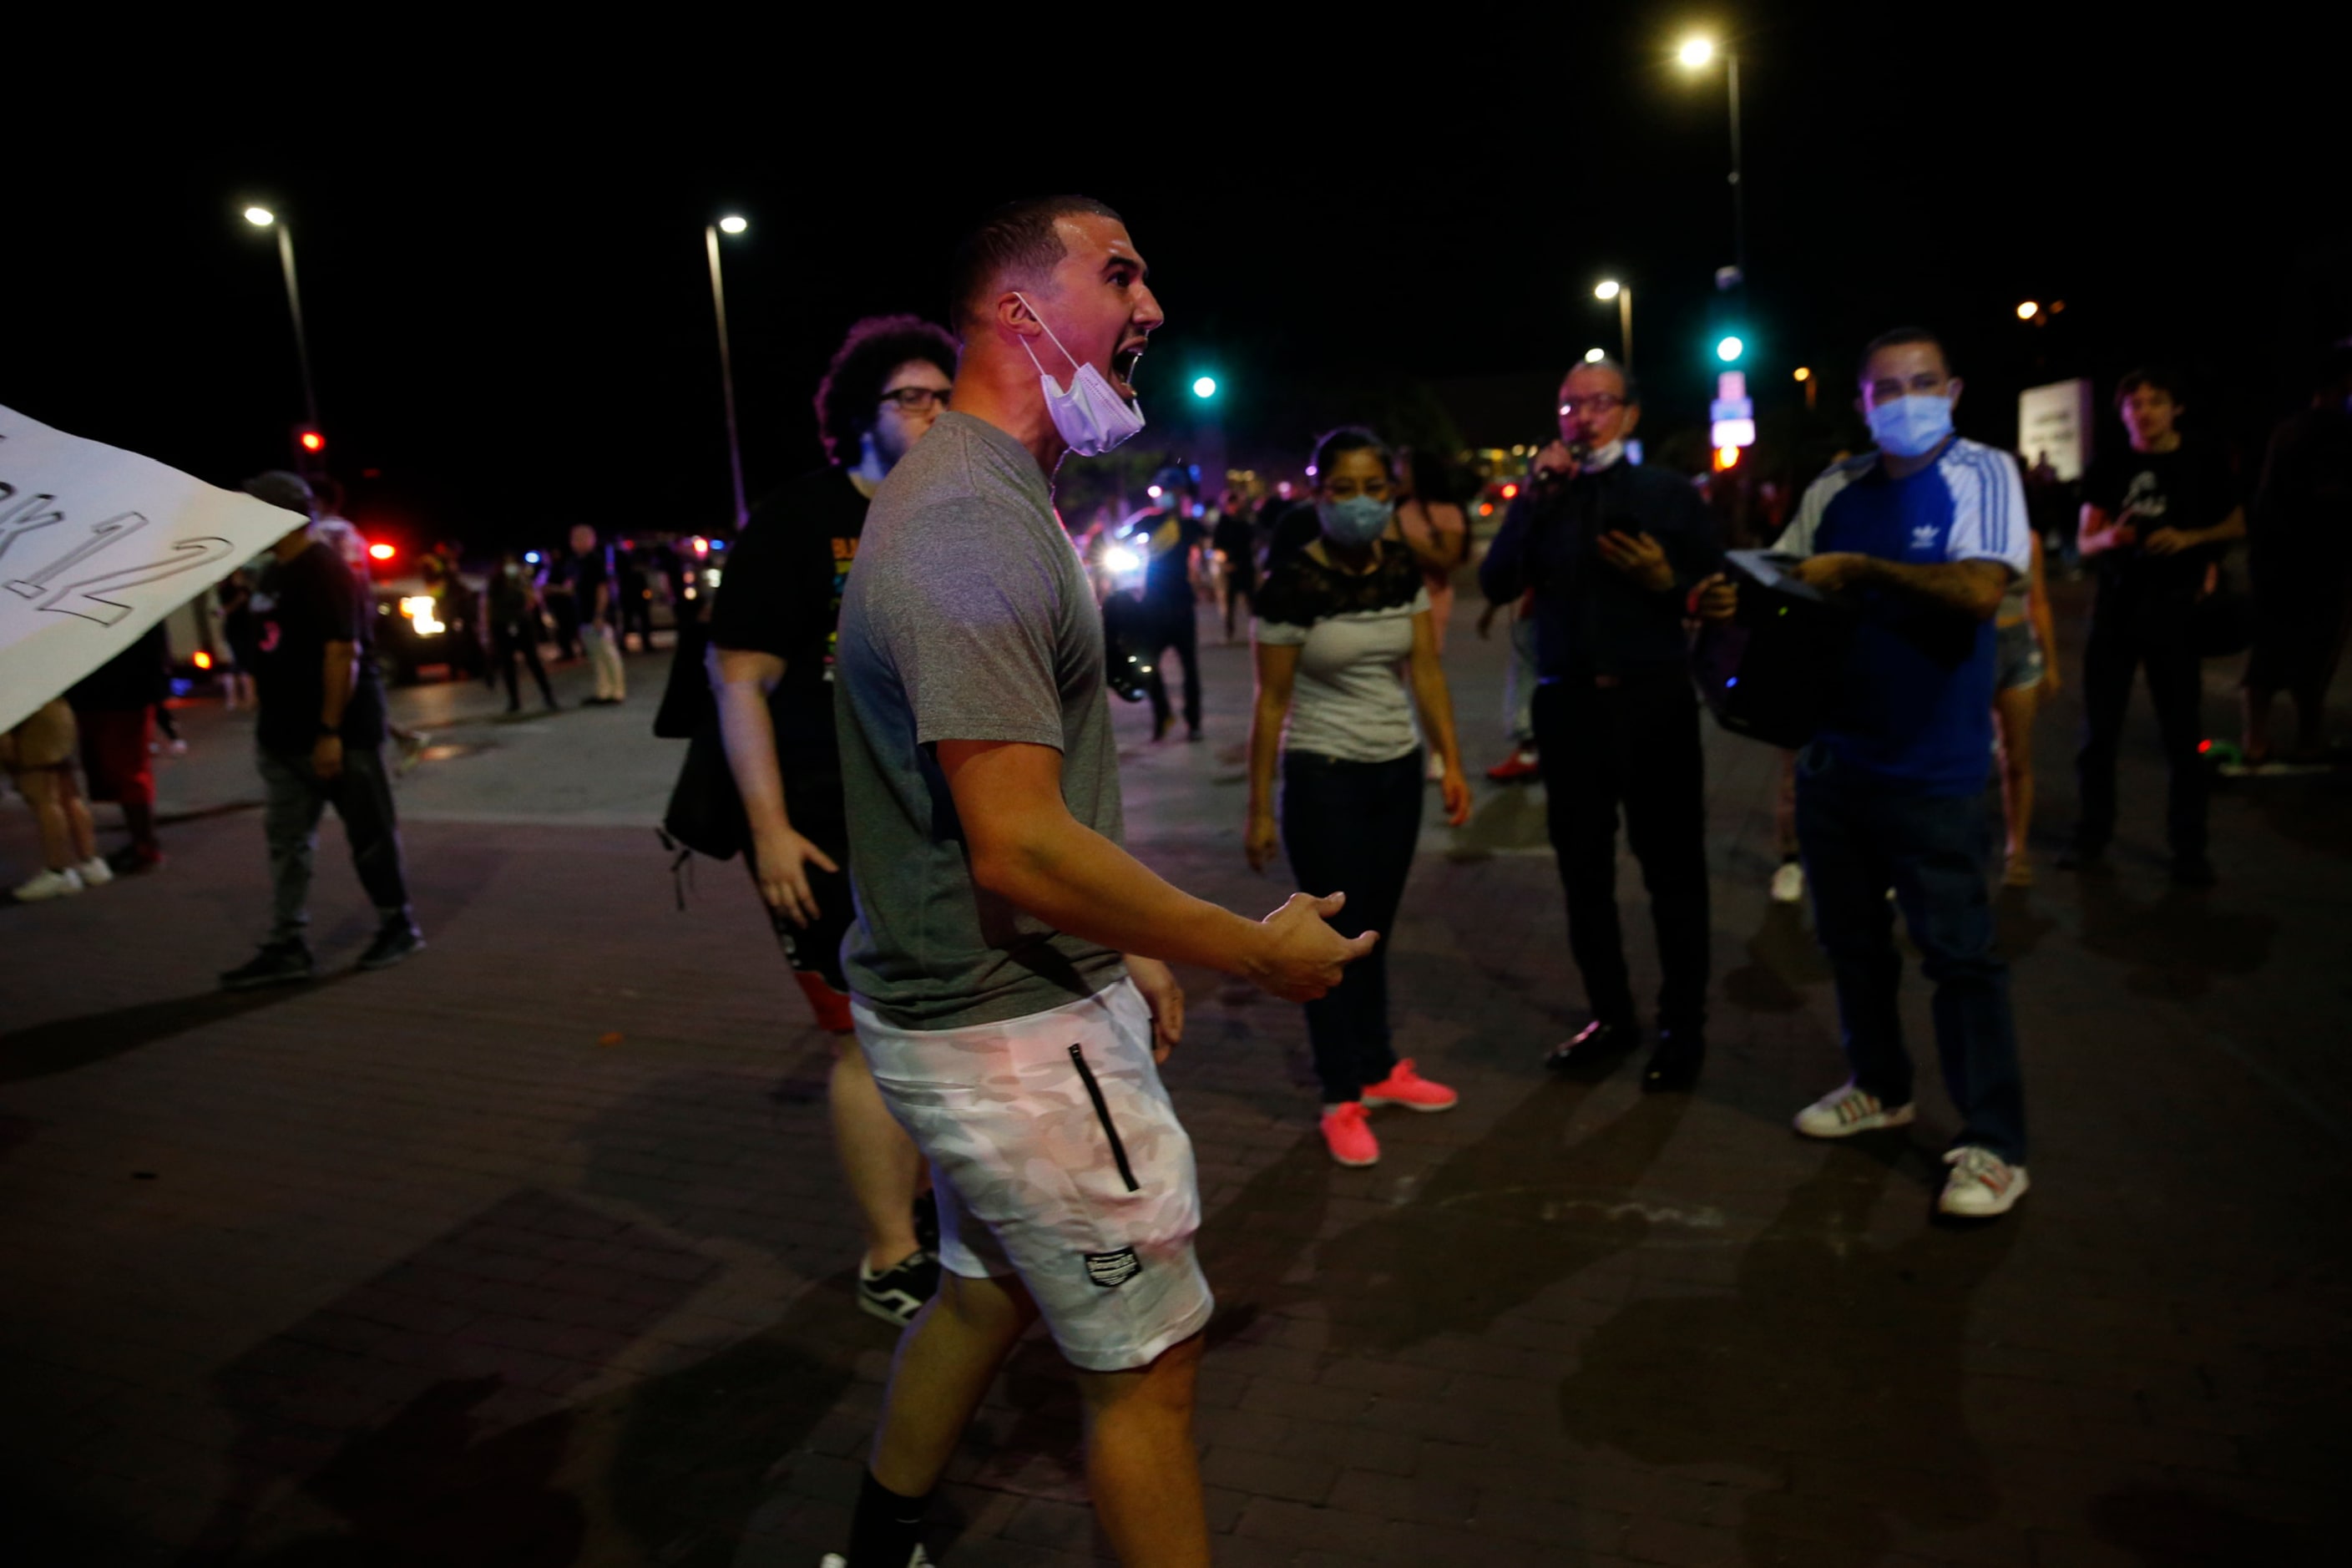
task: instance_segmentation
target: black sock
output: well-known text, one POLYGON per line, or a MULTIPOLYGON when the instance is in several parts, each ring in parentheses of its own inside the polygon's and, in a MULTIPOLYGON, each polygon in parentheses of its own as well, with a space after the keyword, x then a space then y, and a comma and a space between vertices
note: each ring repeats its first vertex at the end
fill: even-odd
POLYGON ((1785 865, 1799 864, 1801 858, 1800 852, 1794 851, 1784 852, 1781 858, 1781 864, 1785 865))
POLYGON ((869 1469, 865 1473, 854 1517, 847 1560, 850 1568, 906 1568, 918 1544, 929 1495, 913 1499, 893 1492, 877 1480, 869 1469))

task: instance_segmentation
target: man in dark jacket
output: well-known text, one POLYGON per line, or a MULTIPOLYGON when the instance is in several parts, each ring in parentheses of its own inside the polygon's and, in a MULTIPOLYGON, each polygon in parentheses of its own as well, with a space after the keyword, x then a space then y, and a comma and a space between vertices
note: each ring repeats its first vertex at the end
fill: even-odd
POLYGON ((1488 600, 1505 605, 1533 590, 1539 684, 1534 701, 1536 741, 1548 797, 1548 826, 1567 895, 1570 945, 1585 984, 1593 1021, 1549 1056, 1548 1066, 1580 1064, 1633 1044, 1638 1033, 1613 889, 1619 810, 1650 894, 1663 973, 1656 1046, 1643 1079, 1646 1091, 1687 1089, 1703 1062, 1709 923, 1699 710, 1686 670, 1685 598, 1720 558, 1704 507, 1682 476, 1626 461, 1625 444, 1640 418, 1639 390, 1620 366, 1607 359, 1579 364, 1561 384, 1559 439, 1537 457, 1534 484, 1515 502, 1479 571, 1488 600))

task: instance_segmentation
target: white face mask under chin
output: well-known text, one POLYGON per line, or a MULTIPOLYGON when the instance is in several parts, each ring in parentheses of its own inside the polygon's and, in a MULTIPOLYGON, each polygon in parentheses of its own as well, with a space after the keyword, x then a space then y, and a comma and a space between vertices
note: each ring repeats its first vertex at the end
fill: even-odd
POLYGON ((1024 296, 1015 293, 1075 369, 1067 389, 1059 388, 1024 340, 1023 347, 1038 371, 1048 412, 1057 432, 1072 451, 1081 456, 1096 456, 1114 448, 1141 430, 1146 423, 1139 406, 1119 396, 1093 364, 1077 362, 1024 296))

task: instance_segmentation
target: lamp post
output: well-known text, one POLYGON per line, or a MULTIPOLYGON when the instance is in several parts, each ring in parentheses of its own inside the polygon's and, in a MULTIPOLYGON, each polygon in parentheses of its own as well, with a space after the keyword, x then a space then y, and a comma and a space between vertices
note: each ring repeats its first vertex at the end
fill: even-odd
MULTIPOLYGON (((1733 198, 1734 227, 1734 281, 1744 289, 1746 278, 1744 195, 1738 62, 1736 51, 1725 50, 1727 89, 1731 169, 1728 178, 1733 198)), ((1681 45, 1676 57, 1685 68, 1695 70, 1705 68, 1714 58, 1717 48, 1713 39, 1696 36, 1681 45)))
POLYGON ((1605 279, 1594 288, 1594 298, 1604 302, 1613 300, 1617 302, 1621 334, 1621 362, 1629 379, 1633 374, 1632 342, 1633 339, 1633 289, 1616 279, 1605 279))
POLYGON ((297 279, 297 273, 289 226, 269 209, 257 205, 245 207, 242 216, 255 227, 274 228, 297 348, 309 430, 320 430, 312 372, 307 346, 307 338, 297 279))
POLYGON ((718 338, 736 526, 739 535, 748 521, 748 510, 740 456, 730 338, 724 300, 719 243, 719 234, 740 235, 747 231, 748 222, 738 215, 726 215, 706 228, 706 244, 718 338))

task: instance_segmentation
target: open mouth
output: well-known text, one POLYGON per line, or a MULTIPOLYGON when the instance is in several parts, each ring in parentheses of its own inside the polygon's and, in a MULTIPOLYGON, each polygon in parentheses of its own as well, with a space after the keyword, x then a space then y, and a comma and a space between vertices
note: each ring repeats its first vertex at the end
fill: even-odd
POLYGON ((1124 342, 1112 357, 1111 367, 1114 388, 1123 398, 1132 401, 1138 396, 1132 382, 1135 369, 1147 344, 1147 340, 1138 337, 1124 342))

